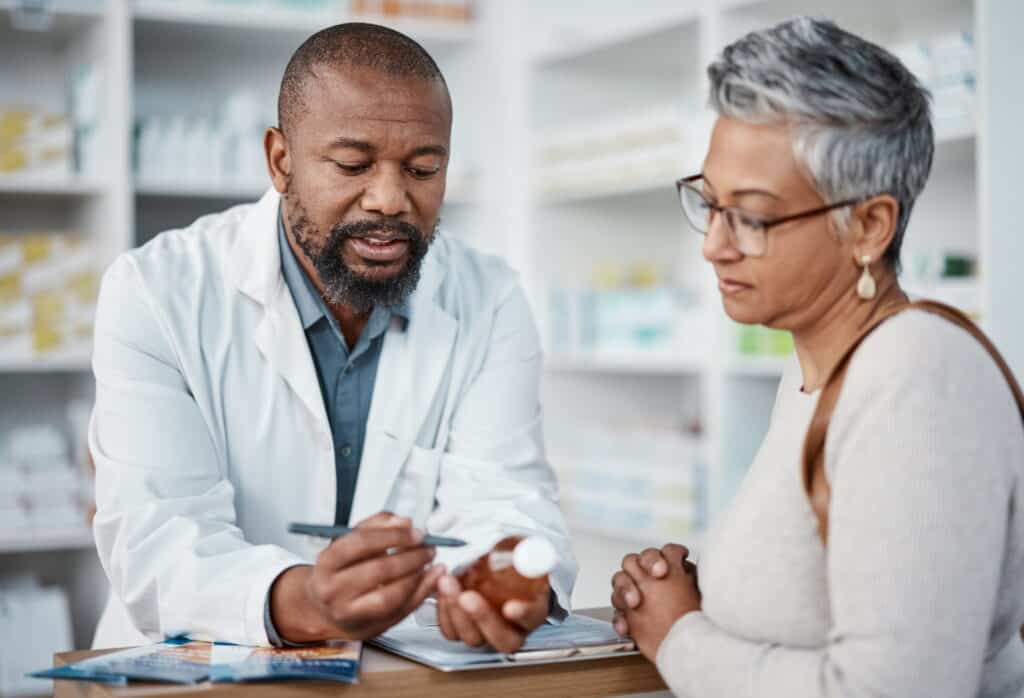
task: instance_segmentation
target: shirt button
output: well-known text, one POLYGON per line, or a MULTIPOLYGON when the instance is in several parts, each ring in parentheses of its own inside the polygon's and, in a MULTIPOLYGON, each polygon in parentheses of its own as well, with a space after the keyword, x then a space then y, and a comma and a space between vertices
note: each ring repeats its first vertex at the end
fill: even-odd
POLYGON ((351 446, 350 446, 345 445, 341 450, 341 452, 344 457, 348 457, 352 454, 352 450, 351 446))
POLYGON ((348 375, 350 374, 352 369, 351 364, 344 366, 343 373, 343 375, 348 375))

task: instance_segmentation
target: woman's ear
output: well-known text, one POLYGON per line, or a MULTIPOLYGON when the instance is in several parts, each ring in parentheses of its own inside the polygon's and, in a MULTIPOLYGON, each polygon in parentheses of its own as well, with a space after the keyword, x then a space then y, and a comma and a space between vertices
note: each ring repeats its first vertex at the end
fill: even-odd
POLYGON ((883 194, 871 198, 857 205, 854 209, 851 221, 852 235, 851 242, 855 257, 859 260, 866 256, 876 261, 882 258, 892 242, 895 235, 900 213, 900 205, 896 198, 888 194, 883 194))
POLYGON ((265 132, 264 144, 266 163, 274 188, 281 194, 286 194, 291 173, 290 156, 286 139, 280 128, 271 127, 265 132))

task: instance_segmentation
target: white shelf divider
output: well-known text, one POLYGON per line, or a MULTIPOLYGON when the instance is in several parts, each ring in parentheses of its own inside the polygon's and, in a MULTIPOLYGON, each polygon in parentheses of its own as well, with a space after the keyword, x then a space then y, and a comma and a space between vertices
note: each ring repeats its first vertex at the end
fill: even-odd
POLYGON ((135 195, 140 196, 172 198, 209 199, 223 199, 258 200, 270 186, 269 182, 263 185, 259 184, 205 184, 201 183, 189 184, 181 184, 174 182, 167 182, 139 180, 135 186, 135 195))
POLYGON ((80 355, 68 355, 52 357, 42 356, 0 360, 0 374, 24 373, 29 374, 50 372, 73 373, 77 372, 86 373, 91 371, 91 357, 87 354, 80 355))
POLYGON ((79 176, 57 177, 43 177, 26 174, 24 175, 6 175, 0 176, 0 195, 63 196, 85 197, 101 195, 107 193, 107 189, 101 181, 79 176))
POLYGON ((20 531, 0 531, 0 554, 5 554, 67 550, 83 550, 95 547, 95 542, 92 530, 85 526, 77 528, 59 529, 48 531, 30 530, 20 531))
POLYGON ((635 354, 631 355, 553 355, 545 361, 545 369, 551 372, 574 373, 597 373, 651 375, 678 375, 699 374, 705 367, 705 363, 696 359, 691 360, 677 359, 670 356, 635 354))

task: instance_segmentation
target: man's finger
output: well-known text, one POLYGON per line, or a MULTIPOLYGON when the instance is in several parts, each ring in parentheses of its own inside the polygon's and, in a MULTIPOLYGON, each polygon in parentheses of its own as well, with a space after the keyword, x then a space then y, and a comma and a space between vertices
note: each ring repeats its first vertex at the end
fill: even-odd
POLYGON ((486 642, 483 635, 467 612, 464 611, 457 599, 452 599, 450 607, 450 617, 458 640, 472 647, 482 647, 486 642))
POLYGON ((550 592, 546 590, 532 601, 512 600, 505 603, 502 609, 502 614, 507 620, 526 632, 530 632, 540 626, 547 617, 550 606, 550 592))
POLYGON ((383 511, 374 514, 359 522, 356 526, 358 528, 375 528, 412 526, 412 522, 411 518, 398 516, 388 511, 383 511))
POLYGON ((525 637, 524 633, 509 623, 477 592, 469 591, 459 595, 459 605, 467 614, 489 644, 500 652, 508 654, 517 651, 522 647, 525 637))
POLYGON ((622 610, 636 608, 642 603, 642 595, 631 577, 626 573, 620 570, 612 577, 612 585, 613 591, 611 599, 613 607, 622 610))
POLYGON ((646 548, 640 555, 640 564, 645 571, 650 575, 656 578, 662 578, 667 575, 669 570, 667 561, 662 555, 660 550, 653 548, 646 548))
POLYGON ((351 600, 348 605, 348 613, 353 622, 371 622, 400 615, 406 604, 416 593, 425 577, 431 574, 436 575, 436 570, 432 569, 401 578, 388 584, 377 587, 351 600))
POLYGON ((423 578, 419 586, 411 597, 407 599, 402 614, 403 618, 417 609, 426 601, 426 599, 436 592, 437 582, 447 571, 445 565, 441 564, 437 564, 432 567, 423 578))
POLYGON ((450 641, 455 641, 459 639, 456 633, 450 617, 450 608, 452 601, 442 595, 438 595, 437 602, 437 615, 439 626, 443 636, 450 641))
POLYGON ((331 570, 341 569, 371 558, 382 556, 390 549, 420 547, 423 540, 422 532, 407 526, 393 527, 361 528, 343 537, 336 539, 318 555, 317 564, 331 570))
POLYGON ((415 574, 419 572, 434 559, 436 553, 434 548, 419 548, 411 548, 373 558, 348 567, 333 574, 330 583, 341 593, 347 592, 351 596, 359 596, 373 589, 415 574))

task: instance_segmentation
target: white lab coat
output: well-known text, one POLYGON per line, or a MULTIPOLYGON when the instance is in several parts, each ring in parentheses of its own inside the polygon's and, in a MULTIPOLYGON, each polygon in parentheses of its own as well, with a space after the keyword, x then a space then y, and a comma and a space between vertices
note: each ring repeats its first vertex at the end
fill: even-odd
MULTIPOLYGON (((259 202, 202 218, 186 229, 164 233, 142 248, 121 255, 104 275, 97 314, 93 363, 97 393, 88 442, 97 467, 95 533, 99 556, 111 583, 111 597, 95 636, 94 647, 131 645, 182 632, 250 645, 266 644, 264 605, 271 582, 288 566, 313 561, 326 542, 286 533, 288 521, 333 523, 336 501, 335 464, 330 427, 304 331, 281 271, 277 227, 279 195, 271 189, 259 202)), ((424 261, 419 286, 410 298, 408 326, 396 319, 385 335, 351 515, 353 523, 384 509, 412 517, 418 527, 472 542, 466 549, 439 549, 438 560, 452 566, 476 557, 509 532, 536 532, 549 538, 558 549, 559 563, 550 580, 562 608, 567 610, 577 568, 557 501, 557 485, 543 448, 538 388, 542 360, 531 312, 514 274, 501 262, 439 235, 424 261)))

